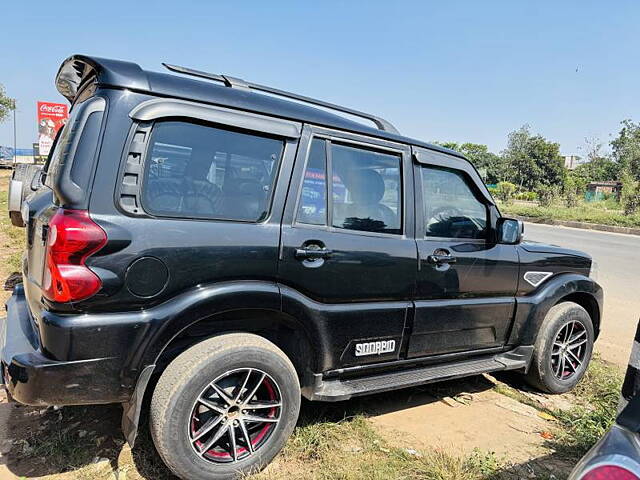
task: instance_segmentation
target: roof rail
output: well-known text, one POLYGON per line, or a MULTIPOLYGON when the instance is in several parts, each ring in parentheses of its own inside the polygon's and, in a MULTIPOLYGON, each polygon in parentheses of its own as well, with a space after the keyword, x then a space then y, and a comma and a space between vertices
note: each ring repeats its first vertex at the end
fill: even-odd
POLYGON ((225 75, 214 74, 185 67, 162 63, 163 66, 169 70, 174 72, 222 82, 225 86, 247 90, 255 90, 279 96, 288 98, 326 108, 359 117, 370 121, 374 123, 378 129, 392 133, 399 134, 398 130, 388 121, 379 117, 363 112, 338 105, 270 87, 245 81, 240 79, 225 75))

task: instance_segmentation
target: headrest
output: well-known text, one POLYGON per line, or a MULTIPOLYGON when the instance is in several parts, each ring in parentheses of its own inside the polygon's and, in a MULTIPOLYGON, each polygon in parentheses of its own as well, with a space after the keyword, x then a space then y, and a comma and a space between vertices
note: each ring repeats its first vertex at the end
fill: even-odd
POLYGON ((385 189, 384 181, 381 175, 376 171, 371 169, 354 171, 348 177, 347 186, 354 202, 360 204, 375 204, 380 202, 384 195, 385 189))

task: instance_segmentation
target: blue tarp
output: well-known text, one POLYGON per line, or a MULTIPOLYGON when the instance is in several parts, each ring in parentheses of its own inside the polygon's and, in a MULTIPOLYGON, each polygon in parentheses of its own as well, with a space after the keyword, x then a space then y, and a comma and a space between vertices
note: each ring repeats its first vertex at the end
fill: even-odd
MULTIPOLYGON (((9 159, 14 157, 14 151, 13 147, 4 146, 0 146, 0 158, 9 159)), ((18 148, 16 151, 17 156, 33 156, 34 152, 33 148, 23 149, 18 148)))

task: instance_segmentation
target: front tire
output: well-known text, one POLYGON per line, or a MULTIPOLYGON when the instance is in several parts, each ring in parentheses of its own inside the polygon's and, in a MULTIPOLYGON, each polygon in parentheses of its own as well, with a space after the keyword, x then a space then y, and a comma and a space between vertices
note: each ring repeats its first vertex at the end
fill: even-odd
POLYGON ((581 306, 573 302, 563 302, 552 307, 546 315, 536 340, 533 356, 529 371, 525 378, 528 383, 544 392, 556 394, 564 393, 574 388, 585 374, 593 352, 594 336, 593 323, 587 311, 581 306))
POLYGON ((166 465, 179 477, 186 480, 213 480, 232 479, 261 470, 277 455, 292 432, 298 417, 300 405, 300 389, 297 374, 291 362, 279 348, 264 338, 252 334, 232 333, 210 338, 189 348, 169 364, 156 385, 150 405, 150 430, 156 448, 166 465))

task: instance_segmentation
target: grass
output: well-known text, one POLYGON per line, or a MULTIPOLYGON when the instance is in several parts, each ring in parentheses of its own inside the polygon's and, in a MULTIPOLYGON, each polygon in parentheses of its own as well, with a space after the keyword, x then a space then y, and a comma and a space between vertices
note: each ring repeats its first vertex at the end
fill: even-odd
POLYGON ((453 455, 442 449, 435 449, 423 452, 390 446, 378 435, 365 417, 359 415, 352 418, 336 421, 312 422, 298 427, 287 444, 282 454, 272 466, 264 472, 252 477, 257 480, 288 478, 301 478, 317 480, 333 479, 350 480, 364 479, 381 480, 391 479, 422 480, 478 480, 495 478, 503 468, 504 464, 491 453, 475 451, 470 455, 460 457, 453 455))
POLYGON ((576 208, 570 208, 560 205, 555 205, 548 207, 542 207, 534 204, 504 203, 500 203, 500 209, 504 214, 546 219, 584 222, 598 224, 628 227, 640 227, 640 212, 633 215, 626 215, 620 210, 612 210, 608 207, 614 206, 609 202, 581 202, 576 208))
POLYGON ((521 403, 531 406, 555 419, 557 425, 553 431, 553 439, 549 441, 548 446, 564 456, 575 461, 583 455, 599 440, 615 421, 623 378, 621 371, 616 366, 604 361, 596 354, 590 364, 586 374, 573 391, 567 394, 571 400, 571 407, 567 409, 544 407, 541 403, 517 389, 505 383, 500 382, 496 383, 494 390, 521 403))
POLYGON ((549 446, 566 456, 573 459, 578 459, 585 453, 599 440, 615 421, 623 378, 622 374, 617 367, 604 361, 596 354, 590 364, 586 374, 570 395, 572 399, 572 405, 570 409, 546 408, 534 399, 526 395, 519 390, 504 383, 497 383, 493 390, 535 408, 539 411, 551 416, 557 421, 554 437, 549 446))
POLYGON ((590 449, 593 445, 615 421, 623 378, 621 372, 615 367, 596 357, 591 363, 586 375, 573 392, 576 398, 576 403, 571 409, 554 411, 553 415, 557 418, 561 427, 556 438, 556 448, 576 456, 580 456, 590 449))

